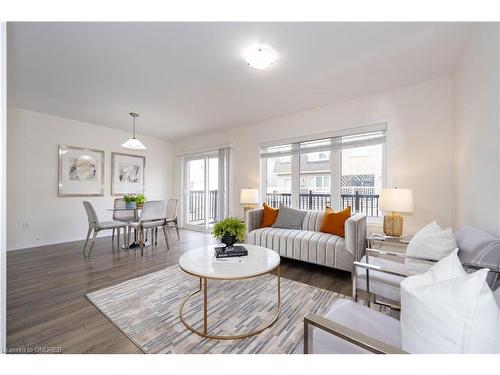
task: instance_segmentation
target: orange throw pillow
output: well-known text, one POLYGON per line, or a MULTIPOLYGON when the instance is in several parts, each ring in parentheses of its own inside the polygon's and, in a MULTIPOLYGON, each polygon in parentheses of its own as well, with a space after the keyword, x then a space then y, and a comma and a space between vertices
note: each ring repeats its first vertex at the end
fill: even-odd
POLYGON ((277 218, 279 210, 279 208, 274 208, 269 206, 265 203, 264 202, 263 207, 264 208, 262 221, 260 225, 260 228, 269 227, 271 227, 275 222, 277 218))
POLYGON ((345 222, 351 215, 351 208, 350 206, 339 212, 335 212, 329 207, 326 208, 322 224, 320 228, 320 232, 328 233, 340 236, 345 238, 345 222))

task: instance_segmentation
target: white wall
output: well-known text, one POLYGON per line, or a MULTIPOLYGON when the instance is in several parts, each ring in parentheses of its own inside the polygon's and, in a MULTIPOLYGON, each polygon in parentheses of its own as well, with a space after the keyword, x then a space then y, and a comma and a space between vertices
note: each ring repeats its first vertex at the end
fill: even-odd
MULTIPOLYGON (((231 214, 242 215, 242 208, 239 203, 239 192, 242 187, 259 187, 259 144, 263 142, 307 135, 349 128, 384 121, 388 123, 387 140, 387 186, 407 187, 414 189, 415 213, 405 219, 405 232, 412 233, 435 218, 441 225, 449 226, 452 222, 452 81, 449 76, 440 79, 318 108, 240 127, 178 141, 174 145, 176 154, 187 151, 228 143, 233 146, 232 172, 230 206, 231 214)), ((177 157, 174 186, 176 195, 181 195, 181 163, 177 157)))
POLYGON ((494 234, 500 234, 500 147, 500 130, 499 113, 500 109, 499 42, 499 28, 497 23, 480 25, 477 29, 457 66, 454 76, 453 104, 454 112, 454 153, 455 157, 454 174, 454 226, 470 225, 487 230, 494 234))
MULTIPOLYGON (((9 106, 7 116, 7 197, 7 249, 15 249, 81 239, 85 237, 88 224, 82 202, 85 198, 94 204, 97 212, 103 220, 111 220, 111 213, 105 209, 112 207, 114 197, 111 197, 111 151, 124 152, 120 145, 132 135, 130 133, 9 106), (58 165, 58 144, 105 150, 105 193, 103 197, 57 197, 58 165), (29 223, 29 229, 23 229, 23 222, 29 223)), ((145 151, 135 151, 126 153, 145 155, 146 159, 145 176, 147 199, 167 199, 171 197, 172 189, 172 144, 159 139, 138 135, 147 147, 145 151)), ((103 231, 101 235, 111 235, 103 231)))
POLYGON ((0 175, 0 350, 4 350, 6 346, 6 255, 6 167, 5 169, 6 161, 6 95, 6 22, 0 22, 0 164, 1 168, 0 175))

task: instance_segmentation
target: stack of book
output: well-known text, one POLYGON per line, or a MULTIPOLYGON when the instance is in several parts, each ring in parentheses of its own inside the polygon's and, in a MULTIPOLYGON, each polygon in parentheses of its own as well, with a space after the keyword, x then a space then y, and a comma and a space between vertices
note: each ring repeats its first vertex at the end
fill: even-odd
POLYGON ((223 246, 215 246, 214 249, 214 253, 216 258, 221 258, 238 257, 245 256, 249 255, 248 254, 247 248, 246 250, 244 246, 239 245, 229 246, 221 245, 223 246))

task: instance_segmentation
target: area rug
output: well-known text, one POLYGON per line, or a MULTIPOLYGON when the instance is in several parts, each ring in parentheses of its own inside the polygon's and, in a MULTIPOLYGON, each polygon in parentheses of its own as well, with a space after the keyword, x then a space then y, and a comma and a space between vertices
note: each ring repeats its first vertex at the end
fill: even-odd
MULTIPOLYGON (((337 298, 349 298, 340 294, 287 279, 281 277, 281 314, 277 322, 270 328, 255 336, 243 339, 229 341, 206 339, 191 332, 184 326, 179 317, 179 310, 182 300, 199 287, 199 279, 186 274, 176 265, 160 271, 137 278, 88 294, 87 298, 145 353, 296 353, 301 351, 303 339, 303 318, 309 311, 324 315, 337 298)), ((239 334, 250 331, 261 326, 271 319, 276 310, 277 277, 270 274, 251 279, 236 281, 221 281, 209 280, 208 284, 209 320, 209 333, 217 335, 239 334)), ((201 329, 203 321, 202 293, 198 293, 185 306, 185 318, 195 329, 201 329)))

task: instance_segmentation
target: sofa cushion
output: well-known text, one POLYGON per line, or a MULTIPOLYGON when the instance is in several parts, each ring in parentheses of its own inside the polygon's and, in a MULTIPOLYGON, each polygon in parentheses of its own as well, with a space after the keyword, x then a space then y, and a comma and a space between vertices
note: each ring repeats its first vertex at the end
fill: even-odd
POLYGON ((321 264, 350 271, 352 270, 352 264, 355 256, 346 250, 344 238, 335 235, 319 232, 300 230, 294 230, 279 228, 259 228, 248 233, 247 238, 247 242, 268 248, 273 250, 280 254, 280 256, 321 264))
POLYGON ((320 232, 320 228, 323 220, 324 215, 324 211, 312 210, 307 210, 302 225, 302 229, 304 230, 320 232))
POLYGON ((276 221, 272 226, 273 228, 294 229, 302 229, 303 221, 305 214, 306 216, 306 211, 292 208, 285 206, 280 207, 276 221))
POLYGON ((276 221, 278 214, 279 210, 280 209, 271 207, 264 203, 263 205, 263 209, 262 222, 260 223, 260 227, 262 228, 267 227, 271 227, 276 221))
POLYGON ((326 207, 324 215, 322 224, 320 228, 321 232, 333 234, 343 237, 345 237, 345 222, 351 215, 351 208, 350 206, 339 212, 334 212, 330 207, 326 207))

